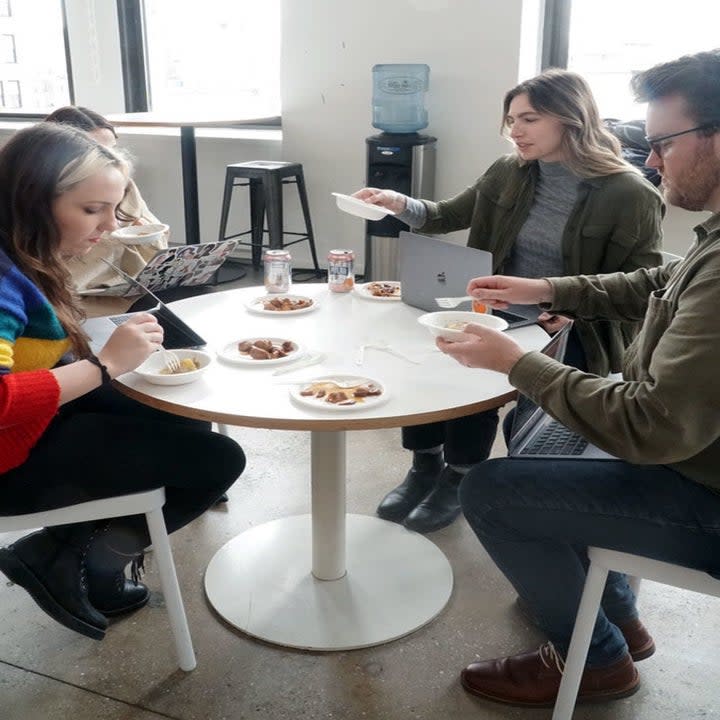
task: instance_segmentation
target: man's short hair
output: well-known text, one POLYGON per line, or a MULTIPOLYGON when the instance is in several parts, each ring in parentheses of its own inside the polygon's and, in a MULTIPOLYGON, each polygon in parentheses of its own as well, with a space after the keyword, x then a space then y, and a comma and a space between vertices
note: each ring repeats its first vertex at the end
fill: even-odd
POLYGON ((684 56, 675 60, 659 64, 647 70, 635 74, 631 81, 631 87, 638 102, 647 102, 674 95, 682 96, 686 101, 688 113, 698 125, 715 124, 720 125, 720 49, 712 50, 684 56))

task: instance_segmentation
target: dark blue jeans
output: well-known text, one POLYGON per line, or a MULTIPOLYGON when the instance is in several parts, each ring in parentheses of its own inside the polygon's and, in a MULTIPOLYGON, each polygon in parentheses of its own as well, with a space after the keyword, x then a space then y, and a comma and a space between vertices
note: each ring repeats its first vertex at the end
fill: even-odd
MULTIPOLYGON (((536 614, 542 628, 564 656, 567 651, 588 567, 587 547, 596 546, 623 551, 714 573, 720 571, 720 494, 691 481, 666 466, 640 466, 621 461, 553 460, 505 458, 487 461, 472 468, 460 486, 461 505, 468 522, 493 560, 536 614)), ((592 637, 587 665, 599 667, 612 664, 626 652, 625 640, 615 624, 637 617, 634 596, 623 576, 614 572, 607 585, 592 637)))

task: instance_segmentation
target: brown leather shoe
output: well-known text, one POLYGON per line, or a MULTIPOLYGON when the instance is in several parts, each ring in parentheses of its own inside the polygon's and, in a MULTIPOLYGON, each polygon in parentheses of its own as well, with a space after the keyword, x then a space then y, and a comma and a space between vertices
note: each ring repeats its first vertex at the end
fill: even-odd
MULTIPOLYGON (((656 649, 654 641, 647 629, 639 619, 634 619, 622 624, 618 623, 617 626, 622 633, 628 646, 628 650, 634 662, 643 660, 653 655, 656 649)), ((538 626, 537 620, 532 610, 525 600, 525 599, 517 595, 515 603, 517 610, 533 625, 538 626)))
MULTIPOLYGON (((554 705, 558 693, 564 662, 552 644, 548 642, 536 651, 499 659, 473 663, 462 671, 461 680, 464 689, 472 694, 488 700, 517 706, 550 707, 554 705)), ((626 654, 622 659, 609 666, 601 668, 586 668, 582 676, 577 702, 599 702, 626 697, 633 694, 639 688, 639 677, 630 656, 626 654)))

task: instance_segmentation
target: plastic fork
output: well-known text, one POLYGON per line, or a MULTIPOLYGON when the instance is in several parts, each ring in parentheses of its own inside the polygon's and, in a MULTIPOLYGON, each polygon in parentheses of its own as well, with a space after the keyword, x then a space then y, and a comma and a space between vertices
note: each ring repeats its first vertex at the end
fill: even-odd
POLYGON ((161 346, 160 350, 162 353, 163 361, 168 370, 172 373, 178 372, 181 368, 181 362, 179 357, 174 351, 168 350, 161 346))
POLYGON ((474 300, 473 296, 464 296, 460 297, 445 297, 435 298, 436 304, 442 308, 451 309, 456 307, 462 303, 474 300))

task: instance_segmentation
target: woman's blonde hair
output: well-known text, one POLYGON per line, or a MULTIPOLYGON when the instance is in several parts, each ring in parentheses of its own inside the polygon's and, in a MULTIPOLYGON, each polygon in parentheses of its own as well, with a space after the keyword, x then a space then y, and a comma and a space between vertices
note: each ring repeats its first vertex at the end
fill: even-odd
MULTIPOLYGON (((61 236, 53 213, 54 200, 81 182, 109 167, 119 169, 129 183, 130 165, 117 151, 102 147, 82 131, 50 123, 39 123, 34 126, 18 132, 0 149, 0 244, 19 269, 39 287, 53 307, 71 342, 78 357, 87 357, 90 353, 87 338, 81 327, 84 316, 75 298, 70 276, 60 251, 61 236)), ((119 219, 126 219, 119 209, 119 219)))
POLYGON ((623 172, 638 172, 634 167, 622 159, 620 141, 603 126, 591 89, 585 79, 576 73, 558 69, 550 69, 533 78, 519 84, 504 96, 502 130, 506 134, 508 127, 507 118, 512 100, 522 94, 527 94, 530 105, 540 114, 550 115, 561 121, 564 127, 562 142, 564 153, 563 164, 575 174, 581 177, 603 176, 623 172))

